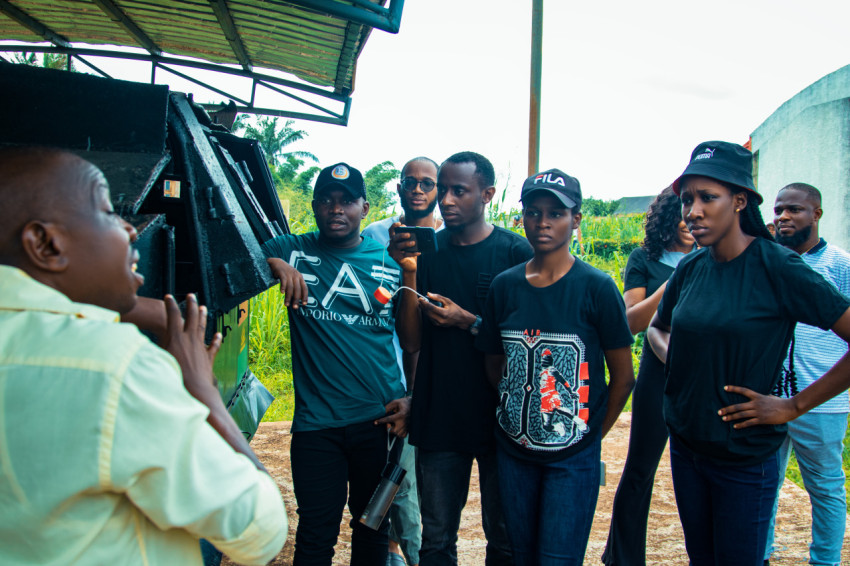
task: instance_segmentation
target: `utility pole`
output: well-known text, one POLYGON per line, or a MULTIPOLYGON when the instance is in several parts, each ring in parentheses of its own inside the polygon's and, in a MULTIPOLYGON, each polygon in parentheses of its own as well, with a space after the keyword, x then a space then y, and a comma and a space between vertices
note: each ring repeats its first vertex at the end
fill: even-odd
POLYGON ((528 170, 529 177, 538 171, 539 163, 540 128, 540 109, 542 74, 542 43, 543 21, 543 0, 533 0, 532 13, 530 96, 528 170))

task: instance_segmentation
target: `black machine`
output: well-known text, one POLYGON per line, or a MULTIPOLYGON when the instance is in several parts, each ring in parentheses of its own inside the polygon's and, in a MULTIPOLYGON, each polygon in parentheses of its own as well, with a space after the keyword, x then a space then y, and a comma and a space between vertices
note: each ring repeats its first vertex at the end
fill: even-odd
POLYGON ((225 337, 214 368, 223 400, 246 436, 250 439, 272 398, 247 365, 250 319, 249 299, 276 283, 261 251, 263 241, 290 232, 263 152, 255 140, 239 138, 213 122, 207 113, 187 95, 169 91, 166 86, 143 84, 0 62, 0 145, 33 144, 67 149, 96 164, 104 172, 110 185, 114 208, 138 230, 139 268, 146 281, 139 294, 157 299, 170 292, 180 301, 191 291, 209 308, 208 332, 221 331, 225 337))

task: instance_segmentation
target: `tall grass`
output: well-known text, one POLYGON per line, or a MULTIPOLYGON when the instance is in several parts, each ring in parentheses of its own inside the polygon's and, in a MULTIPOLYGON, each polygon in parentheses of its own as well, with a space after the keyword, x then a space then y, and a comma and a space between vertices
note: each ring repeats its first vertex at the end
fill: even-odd
POLYGON ((276 398, 263 417, 263 422, 286 421, 292 419, 294 408, 294 396, 287 310, 283 303, 283 296, 275 286, 251 300, 251 310, 252 324, 249 339, 249 364, 253 372, 276 398))

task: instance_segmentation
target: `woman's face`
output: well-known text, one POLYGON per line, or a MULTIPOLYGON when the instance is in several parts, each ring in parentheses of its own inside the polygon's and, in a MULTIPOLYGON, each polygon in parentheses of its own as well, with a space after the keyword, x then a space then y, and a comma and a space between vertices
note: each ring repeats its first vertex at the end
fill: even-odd
POLYGON ((704 247, 716 245, 740 225, 736 209, 743 209, 746 205, 746 197, 741 193, 733 194, 727 187, 707 177, 694 176, 686 179, 681 188, 682 214, 686 226, 699 246, 704 247))
POLYGON ((677 239, 679 244, 684 247, 693 247, 695 240, 688 227, 684 220, 681 220, 678 225, 677 239))

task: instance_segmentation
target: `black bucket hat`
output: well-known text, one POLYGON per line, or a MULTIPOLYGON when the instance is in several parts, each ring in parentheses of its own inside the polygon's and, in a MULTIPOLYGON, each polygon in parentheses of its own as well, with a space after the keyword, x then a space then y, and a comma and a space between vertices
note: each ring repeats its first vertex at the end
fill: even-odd
POLYGON ((763 201, 763 197, 756 191, 752 175, 753 159, 752 153, 741 145, 720 141, 708 141, 700 144, 693 150, 690 162, 682 174, 673 182, 672 187, 675 194, 680 195, 680 189, 682 178, 688 175, 699 175, 746 189, 759 206, 763 201))

